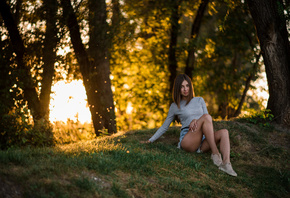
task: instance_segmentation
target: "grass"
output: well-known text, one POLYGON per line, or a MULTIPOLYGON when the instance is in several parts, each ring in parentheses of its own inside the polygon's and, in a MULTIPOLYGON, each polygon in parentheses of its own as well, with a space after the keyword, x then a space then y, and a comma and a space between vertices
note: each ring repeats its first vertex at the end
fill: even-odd
POLYGON ((187 153, 176 148, 180 129, 172 126, 169 131, 153 144, 142 144, 138 141, 150 138, 156 130, 142 130, 119 133, 112 136, 66 144, 59 144, 54 147, 12 149, 5 151, 0 151, 0 197, 115 197, 289 197, 290 183, 289 156, 289 145, 290 135, 289 131, 279 129, 274 127, 270 130, 266 130, 262 127, 251 123, 234 121, 220 121, 214 123, 216 129, 226 128, 230 131, 231 145, 231 157, 233 166, 239 177, 231 177, 218 170, 210 159, 210 153, 201 154, 187 153))

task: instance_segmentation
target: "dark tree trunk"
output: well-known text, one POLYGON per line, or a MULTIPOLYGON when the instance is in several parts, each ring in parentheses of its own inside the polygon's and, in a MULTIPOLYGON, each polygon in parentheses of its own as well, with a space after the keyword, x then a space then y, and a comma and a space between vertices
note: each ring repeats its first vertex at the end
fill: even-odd
POLYGON ((170 21, 171 26, 170 37, 169 55, 168 58, 169 62, 169 66, 168 66, 170 74, 169 78, 170 86, 170 91, 172 91, 173 90, 174 82, 175 79, 177 74, 177 65, 176 54, 177 40, 178 36, 179 26, 178 22, 180 17, 179 10, 179 6, 181 2, 180 0, 171 0, 172 4, 172 9, 170 21))
POLYGON ((91 111, 92 113, 94 122, 98 124, 94 124, 96 131, 100 131, 106 128, 110 134, 116 132, 116 125, 114 107, 113 94, 111 88, 110 71, 110 67, 109 58, 110 60, 109 48, 111 39, 107 33, 109 29, 108 25, 106 21, 107 17, 106 6, 106 1, 104 0, 101 1, 89 0, 89 26, 90 30, 89 34, 90 38, 89 43, 89 53, 92 60, 90 71, 91 92, 89 93, 92 98, 90 105, 92 105, 91 111))
POLYGON ((41 109, 41 114, 44 115, 46 120, 49 120, 49 110, 50 98, 52 82, 54 74, 54 66, 56 59, 56 48, 58 40, 57 36, 57 32, 56 23, 57 19, 56 16, 58 8, 57 0, 47 0, 43 1, 45 8, 46 12, 45 16, 46 20, 46 28, 44 44, 43 53, 43 63, 44 61, 42 79, 41 85, 42 84, 40 97, 41 109))
POLYGON ((112 30, 111 35, 112 33, 111 37, 112 37, 117 34, 118 34, 120 30, 120 26, 121 14, 119 0, 112 0, 112 6, 113 4, 112 8, 113 12, 112 19, 112 30))
MULTIPOLYGON (((2 124, 1 120, 9 111, 14 105, 13 96, 12 98, 11 94, 10 90, 14 83, 9 73, 12 69, 10 66, 11 62, 9 61, 11 58, 12 54, 9 49, 9 47, 6 47, 7 43, 7 39, 3 40, 1 36, 0 37, 0 50, 1 48, 0 55, 0 77, 1 75, 0 84, 0 127, 2 127, 1 124, 2 124)), ((0 29, 0 35, 2 35, 2 31, 0 29)), ((0 128, 0 132, 4 129, 0 128)))
POLYGON ((247 0, 250 11, 256 27, 266 70, 269 89, 269 99, 267 108, 270 109, 277 122, 283 124, 290 126, 290 52, 290 48, 286 26, 286 22, 283 11, 280 8, 284 6, 282 0, 247 0))
POLYGON ((16 5, 15 16, 14 14, 15 18, 14 16, 15 22, 17 24, 19 24, 20 19, 20 15, 22 3, 23 0, 17 0, 16 5))
POLYGON ((198 37, 202 19, 204 15, 206 8, 209 2, 209 0, 202 0, 202 1, 199 7, 194 21, 192 27, 189 44, 188 51, 188 56, 186 61, 185 74, 192 78, 193 76, 194 67, 195 57, 194 52, 195 54, 195 41, 196 41, 198 37))
POLYGON ((19 83, 20 88, 22 89, 24 94, 24 98, 28 103, 28 107, 31 111, 32 116, 35 123, 39 120, 43 118, 44 116, 40 110, 41 108, 40 103, 36 89, 36 86, 31 76, 30 69, 26 66, 25 59, 25 49, 22 38, 21 37, 14 19, 10 11, 10 7, 7 5, 5 0, 0 0, 0 12, 4 21, 6 27, 7 27, 9 34, 11 43, 14 51, 16 55, 17 67, 18 72, 19 70, 19 78, 22 83, 19 83))
POLYGON ((228 118, 229 108, 229 104, 227 98, 225 101, 220 104, 219 104, 218 108, 219 114, 220 115, 222 119, 228 118))
POLYGON ((91 58, 86 51, 81 39, 80 30, 76 17, 71 4, 69 0, 62 0, 63 14, 66 19, 66 22, 69 29, 72 43, 80 68, 83 78, 84 85, 86 90, 89 105, 92 117, 92 119, 96 135, 100 135, 105 129, 110 133, 116 132, 116 125, 113 100, 109 75, 110 75, 108 47, 107 39, 106 9, 105 2, 96 1, 92 2, 101 7, 91 7, 96 5, 89 4, 91 8, 100 9, 98 12, 94 11, 95 12, 90 11, 90 20, 96 20, 95 22, 90 21, 90 42, 89 40, 91 58))

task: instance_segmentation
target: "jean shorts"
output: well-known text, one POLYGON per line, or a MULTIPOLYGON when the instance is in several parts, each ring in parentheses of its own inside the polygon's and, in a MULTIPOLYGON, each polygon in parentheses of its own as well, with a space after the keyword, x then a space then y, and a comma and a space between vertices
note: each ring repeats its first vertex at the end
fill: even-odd
MULTIPOLYGON (((184 137, 187 133, 189 131, 189 127, 185 127, 181 129, 179 141, 177 148, 182 149, 181 145, 181 141, 182 141, 184 137)), ((202 153, 202 151, 200 149, 202 144, 205 139, 205 137, 203 134, 202 138, 201 143, 199 147, 196 151, 198 153, 202 153)))

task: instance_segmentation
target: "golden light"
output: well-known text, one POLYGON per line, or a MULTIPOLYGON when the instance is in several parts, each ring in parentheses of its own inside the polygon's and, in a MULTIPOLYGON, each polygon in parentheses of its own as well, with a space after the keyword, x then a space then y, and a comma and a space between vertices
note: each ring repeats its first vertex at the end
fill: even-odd
POLYGON ((267 79, 265 71, 263 71, 264 68, 262 68, 262 71, 259 75, 260 75, 260 79, 259 77, 253 84, 254 87, 256 87, 256 90, 249 90, 249 95, 254 96, 256 96, 258 100, 262 100, 263 101, 262 104, 264 107, 265 108, 266 108, 268 99, 269 98, 268 85, 267 79))
POLYGON ((50 121, 52 122, 57 121, 61 121, 65 122, 69 119, 74 121, 78 121, 82 123, 91 122, 91 116, 87 102, 87 98, 82 80, 74 80, 71 82, 59 81, 52 86, 52 90, 50 106, 50 121))
POLYGON ((126 110, 127 115, 128 114, 132 114, 133 109, 134 109, 131 102, 128 102, 128 104, 126 110))

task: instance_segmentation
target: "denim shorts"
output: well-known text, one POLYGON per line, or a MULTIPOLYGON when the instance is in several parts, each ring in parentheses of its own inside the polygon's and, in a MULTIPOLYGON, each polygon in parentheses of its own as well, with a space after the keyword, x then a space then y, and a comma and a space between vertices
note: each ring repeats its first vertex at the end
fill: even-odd
MULTIPOLYGON (((181 129, 179 143, 178 142, 178 147, 176 147, 182 149, 181 145, 181 141, 182 141, 184 137, 187 133, 189 131, 189 127, 185 127, 181 129)), ((202 151, 200 149, 202 144, 205 139, 205 137, 203 134, 202 138, 201 143, 199 147, 196 151, 198 153, 202 153, 202 151)))

